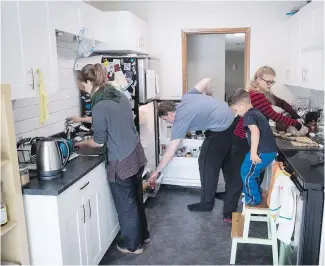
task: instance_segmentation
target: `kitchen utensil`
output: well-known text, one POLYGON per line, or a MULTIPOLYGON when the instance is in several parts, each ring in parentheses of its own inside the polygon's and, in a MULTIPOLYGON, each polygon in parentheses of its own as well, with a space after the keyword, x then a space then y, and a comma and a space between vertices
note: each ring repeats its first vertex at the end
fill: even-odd
POLYGON ((49 137, 42 139, 38 142, 37 148, 36 159, 37 170, 39 179, 44 180, 50 180, 58 177, 68 160, 69 156, 69 147, 66 140, 62 139, 57 139, 49 137))
POLYGON ((305 118, 305 123, 307 124, 313 121, 317 121, 319 118, 321 114, 321 111, 323 110, 311 109, 310 110, 306 115, 305 118))

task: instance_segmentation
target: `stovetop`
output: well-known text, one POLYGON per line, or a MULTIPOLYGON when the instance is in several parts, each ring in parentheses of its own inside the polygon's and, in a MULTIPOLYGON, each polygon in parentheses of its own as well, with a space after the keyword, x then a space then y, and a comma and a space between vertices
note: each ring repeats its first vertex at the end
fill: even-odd
POLYGON ((324 190, 324 150, 317 151, 297 150, 285 150, 281 152, 284 156, 283 159, 290 173, 295 172, 293 175, 297 180, 300 185, 304 190, 308 190, 312 189, 317 190, 324 190))

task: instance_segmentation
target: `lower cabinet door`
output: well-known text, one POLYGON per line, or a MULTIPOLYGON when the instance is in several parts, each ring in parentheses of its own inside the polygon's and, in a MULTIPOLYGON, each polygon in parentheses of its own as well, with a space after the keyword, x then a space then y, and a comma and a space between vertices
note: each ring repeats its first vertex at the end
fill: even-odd
POLYGON ((60 219, 61 235, 63 238, 61 242, 62 244, 62 249, 63 265, 83 265, 87 264, 86 240, 85 223, 85 206, 82 204, 77 206, 65 217, 62 215, 60 219))
POLYGON ((99 263, 101 259, 101 253, 102 249, 101 240, 101 231, 99 221, 99 196, 100 198, 98 187, 98 182, 92 185, 94 186, 90 186, 83 196, 83 201, 85 208, 86 223, 85 224, 86 239, 87 259, 87 265, 95 265, 99 263))
POLYGON ((99 202, 100 216, 100 228, 102 233, 101 236, 101 242, 105 253, 116 236, 119 230, 118 218, 114 202, 109 184, 106 175, 101 178, 100 183, 100 198, 99 202))

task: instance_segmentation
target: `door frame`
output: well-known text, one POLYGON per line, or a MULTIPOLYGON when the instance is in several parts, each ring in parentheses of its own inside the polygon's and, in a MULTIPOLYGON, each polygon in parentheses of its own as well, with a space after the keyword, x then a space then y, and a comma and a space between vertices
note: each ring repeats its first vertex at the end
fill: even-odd
POLYGON ((249 80, 250 58, 250 37, 251 29, 248 27, 241 28, 226 28, 204 29, 182 29, 181 33, 182 35, 182 90, 184 95, 187 91, 187 35, 212 34, 228 34, 241 33, 245 33, 245 38, 244 61, 244 81, 246 85, 249 80))

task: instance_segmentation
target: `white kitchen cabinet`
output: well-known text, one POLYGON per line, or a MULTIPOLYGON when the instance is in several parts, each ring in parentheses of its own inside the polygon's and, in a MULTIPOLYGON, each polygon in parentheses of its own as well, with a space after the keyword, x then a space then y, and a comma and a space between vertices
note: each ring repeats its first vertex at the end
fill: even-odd
POLYGON ((105 165, 102 163, 58 196, 24 195, 25 212, 29 242, 31 263, 37 265, 44 265, 48 264, 59 265, 98 265, 100 261, 113 241, 119 231, 119 227, 117 215, 106 176, 105 165))
POLYGON ((300 54, 299 72, 301 80, 300 86, 316 90, 324 90, 324 50, 316 49, 314 50, 302 51, 300 54))
POLYGON ((8 83, 12 85, 12 99, 35 97, 38 93, 39 76, 37 70, 38 68, 42 72, 44 77, 45 89, 50 93, 54 93, 58 88, 58 65, 56 45, 55 32, 51 27, 49 22, 48 5, 47 1, 37 1, 33 2, 25 1, 16 1, 12 2, 2 2, 2 28, 3 32, 2 39, 3 43, 2 54, 6 56, 1 61, 3 72, 2 83, 8 83), (17 53, 17 55, 12 54, 17 53))
POLYGON ((81 5, 80 12, 80 16, 81 26, 89 30, 89 33, 93 36, 95 40, 102 41, 104 41, 104 31, 103 16, 103 12, 95 8, 84 2, 81 5))
POLYGON ((87 265, 97 265, 100 261, 101 257, 100 257, 102 249, 101 240, 101 230, 99 220, 100 220, 99 216, 103 214, 99 214, 99 201, 104 200, 100 196, 100 180, 92 183, 82 197, 82 200, 85 207, 85 225, 86 239, 85 243, 87 252, 86 251, 87 257, 87 265))
POLYGON ((101 230, 101 243, 102 247, 109 247, 116 235, 119 230, 118 218, 109 183, 107 179, 106 175, 100 179, 100 190, 99 195, 102 200, 99 201, 99 205, 98 207, 101 211, 100 219, 99 222, 101 230))
POLYGON ((300 48, 303 50, 318 48, 324 48, 324 3, 320 2, 314 2, 301 9, 303 10, 296 15, 299 17, 300 25, 300 48))
POLYGON ((33 87, 31 67, 24 65, 23 50, 20 33, 20 23, 18 7, 18 1, 1 1, 1 83, 11 85, 11 93, 13 99, 28 97, 33 95, 36 96, 36 91, 33 87))
POLYGON ((97 44, 95 50, 98 51, 113 51, 131 53, 140 53, 146 54, 149 50, 148 45, 147 34, 147 23, 143 21, 136 16, 132 13, 128 11, 109 11, 107 12, 103 12, 104 33, 105 37, 105 43, 101 44, 97 44))
POLYGON ((85 225, 85 206, 79 200, 74 200, 69 203, 69 210, 59 218, 61 226, 60 227, 61 235, 64 236, 64 240, 62 243, 62 260, 64 264, 73 265, 86 265, 87 263, 86 242, 85 225))
POLYGON ((50 23, 52 28, 69 33, 77 35, 79 34, 81 27, 80 9, 82 1, 51 1, 47 4, 49 5, 49 9, 50 23))
POLYGON ((285 23, 286 29, 286 40, 285 61, 285 65, 284 69, 285 73, 285 83, 289 85, 304 87, 309 89, 324 90, 324 27, 324 2, 312 2, 305 7, 285 23))
POLYGON ((288 21, 286 25, 286 39, 285 62, 285 83, 288 84, 293 85, 297 85, 299 84, 298 77, 298 63, 299 57, 296 55, 299 55, 299 47, 298 43, 299 35, 299 21, 294 17, 288 21))

